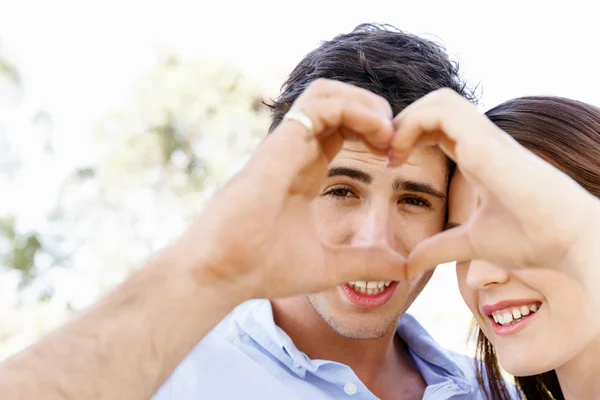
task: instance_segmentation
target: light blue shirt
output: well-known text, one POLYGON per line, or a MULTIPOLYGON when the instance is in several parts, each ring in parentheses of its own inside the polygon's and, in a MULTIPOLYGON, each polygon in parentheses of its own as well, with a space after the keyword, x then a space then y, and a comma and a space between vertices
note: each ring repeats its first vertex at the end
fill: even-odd
MULTIPOLYGON (((310 359, 296 347, 287 334, 274 323, 271 305, 268 300, 252 300, 239 306, 197 345, 155 395, 152 400, 230 399, 263 399, 267 400, 322 399, 371 400, 377 399, 358 378, 350 367, 333 361, 310 359)), ((432 400, 450 399, 454 400, 485 399, 476 381, 471 358, 444 351, 412 316, 405 314, 400 320, 396 332, 409 348, 409 353, 427 385, 423 399, 432 400)))

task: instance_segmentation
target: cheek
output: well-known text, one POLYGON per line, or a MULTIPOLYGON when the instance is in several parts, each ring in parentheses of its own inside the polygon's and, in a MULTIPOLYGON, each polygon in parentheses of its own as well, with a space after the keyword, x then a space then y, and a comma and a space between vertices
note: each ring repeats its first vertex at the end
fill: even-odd
POLYGON ((394 235, 403 245, 402 247, 410 251, 423 240, 442 231, 445 223, 445 212, 442 208, 414 215, 400 212, 394 219, 393 225, 394 235))
POLYGON ((590 299, 578 282, 565 274, 552 270, 532 269, 530 270, 517 270, 512 273, 514 280, 525 285, 518 291, 522 294, 526 287, 529 293, 538 293, 542 300, 542 307, 536 321, 532 321, 527 330, 517 337, 493 338, 501 365, 511 374, 522 375, 532 375, 554 369, 586 351, 587 347, 600 338, 600 323, 590 299))
POLYGON ((352 218, 351 207, 346 207, 334 204, 328 199, 318 198, 313 201, 312 207, 313 220, 320 239, 328 243, 335 244, 344 244, 352 234, 352 218))
POLYGON ((520 271, 514 274, 525 283, 542 293, 546 301, 548 321, 553 327, 547 330, 548 333, 553 332, 558 338, 553 339, 558 341, 565 340, 562 336, 569 337, 568 343, 585 343, 600 335, 600 320, 597 316, 591 300, 582 286, 573 278, 560 272, 551 270, 533 270, 531 271, 520 271))

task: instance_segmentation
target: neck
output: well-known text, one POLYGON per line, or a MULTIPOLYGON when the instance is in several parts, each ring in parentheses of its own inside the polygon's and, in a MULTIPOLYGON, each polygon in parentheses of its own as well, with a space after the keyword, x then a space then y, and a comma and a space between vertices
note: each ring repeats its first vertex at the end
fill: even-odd
POLYGON ((380 386, 382 376, 392 374, 397 377, 399 373, 405 376, 414 371, 405 345, 397 336, 393 329, 382 337, 370 340, 354 339, 342 336, 332 329, 317 313, 303 295, 289 298, 272 301, 275 323, 288 334, 298 349, 312 359, 328 360, 342 363, 350 367, 367 387, 380 386))
POLYGON ((559 368, 556 368, 556 373, 565 399, 569 400, 582 399, 600 399, 600 380, 597 379, 600 368, 600 336, 581 351, 578 356, 570 360, 559 368))

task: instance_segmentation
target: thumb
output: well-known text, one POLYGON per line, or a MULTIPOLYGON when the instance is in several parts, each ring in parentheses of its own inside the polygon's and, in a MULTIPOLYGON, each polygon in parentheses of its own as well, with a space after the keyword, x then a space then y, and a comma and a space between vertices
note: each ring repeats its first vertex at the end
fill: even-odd
POLYGON ((351 281, 360 280, 394 280, 396 281, 404 279, 406 260, 402 255, 388 248, 368 246, 332 246, 324 244, 323 247, 325 258, 324 263, 326 264, 324 281, 330 286, 334 286, 351 281))
POLYGON ((425 239, 414 248, 409 255, 407 262, 406 274, 406 278, 410 279, 420 273, 435 268, 437 265, 455 261, 464 261, 476 258, 474 249, 469 239, 468 230, 468 226, 461 225, 425 239))

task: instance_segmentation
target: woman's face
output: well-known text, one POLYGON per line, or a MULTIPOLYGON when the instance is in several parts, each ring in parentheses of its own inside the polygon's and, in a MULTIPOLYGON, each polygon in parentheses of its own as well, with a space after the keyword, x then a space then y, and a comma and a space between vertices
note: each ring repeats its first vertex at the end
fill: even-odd
MULTIPOLYGON (((516 376, 525 376, 541 373, 559 367, 582 352, 586 346, 600 335, 600 327, 590 300, 576 280, 558 271, 547 269, 520 269, 506 270, 488 262, 474 260, 470 262, 457 263, 457 276, 460 292, 484 333, 495 348, 499 362, 506 371, 516 376)), ((470 184, 457 172, 452 181, 449 194, 449 224, 461 224, 468 220, 475 204, 476 197, 470 184)))

